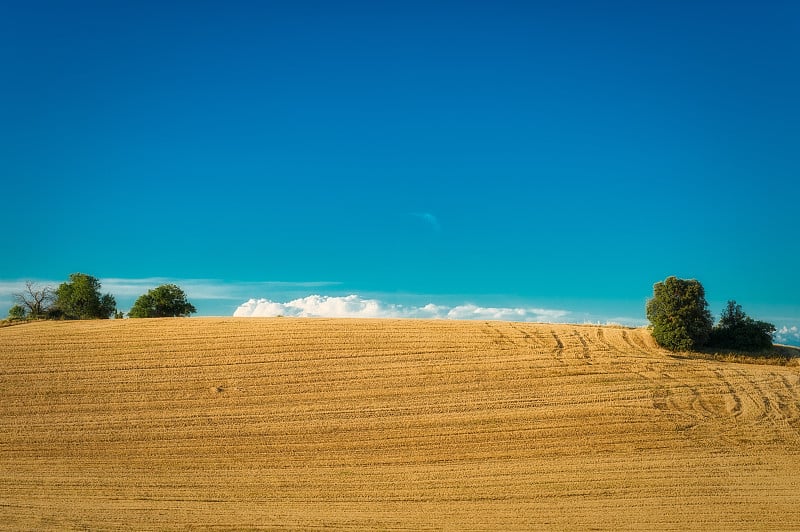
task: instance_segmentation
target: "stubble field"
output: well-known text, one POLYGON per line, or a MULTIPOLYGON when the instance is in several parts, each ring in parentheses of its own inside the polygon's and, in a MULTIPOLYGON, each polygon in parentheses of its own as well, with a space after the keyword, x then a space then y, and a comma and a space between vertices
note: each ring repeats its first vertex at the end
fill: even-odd
POLYGON ((195 318, 187 319, 33 323, 0 329, 0 526, 7 529, 366 528, 393 529, 800 529, 800 369, 679 358, 657 348, 646 330, 591 326, 449 321, 195 318))

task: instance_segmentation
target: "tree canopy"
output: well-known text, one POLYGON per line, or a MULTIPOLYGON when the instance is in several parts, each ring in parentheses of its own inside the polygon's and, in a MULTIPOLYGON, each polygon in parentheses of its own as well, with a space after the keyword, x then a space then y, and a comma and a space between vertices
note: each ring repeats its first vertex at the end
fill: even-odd
POLYGON ((115 298, 109 294, 100 295, 101 284, 98 279, 92 276, 80 273, 74 273, 69 276, 69 281, 61 284, 56 291, 55 307, 65 319, 108 319, 114 314, 116 306, 115 298))
POLYGON ((719 323, 715 327, 708 307, 703 286, 696 280, 683 280, 672 276, 654 285, 654 297, 647 302, 646 311, 653 328, 653 336, 659 345, 674 351, 683 351, 694 350, 705 346, 718 348, 755 351, 772 347, 772 334, 776 330, 773 324, 755 320, 746 315, 739 304, 732 300, 728 302, 720 317, 719 323))
POLYGON ((767 348, 772 345, 772 334, 776 330, 773 324, 761 321, 757 321, 746 315, 739 304, 732 300, 727 303, 721 315, 719 322, 713 329, 710 344, 716 347, 754 351, 767 348))
POLYGON ((8 315, 8 319, 13 320, 22 320, 26 318, 26 309, 18 304, 13 306, 9 310, 8 315))
POLYGON ((653 337, 660 346, 675 351, 693 350, 707 344, 711 334, 713 322, 702 284, 696 280, 685 280, 672 276, 654 285, 654 297, 647 302, 646 309, 647 317, 653 325, 653 337))
POLYGON ((196 312, 196 308, 192 304, 188 302, 186 295, 181 288, 174 284, 165 284, 154 289, 139 297, 135 302, 129 313, 131 318, 180 317, 187 317, 191 314, 196 312))

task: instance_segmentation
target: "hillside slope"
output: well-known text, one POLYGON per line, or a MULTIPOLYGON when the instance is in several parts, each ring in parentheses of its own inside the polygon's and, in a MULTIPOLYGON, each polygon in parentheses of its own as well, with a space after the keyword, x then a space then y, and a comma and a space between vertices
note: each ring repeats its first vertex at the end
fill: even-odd
POLYGON ((449 528, 467 529, 587 528, 728 529, 800 529, 800 371, 790 368, 679 359, 656 347, 647 331, 596 326, 444 321, 195 318, 187 319, 36 323, 0 329, 0 527, 15 529, 230 527, 449 528))

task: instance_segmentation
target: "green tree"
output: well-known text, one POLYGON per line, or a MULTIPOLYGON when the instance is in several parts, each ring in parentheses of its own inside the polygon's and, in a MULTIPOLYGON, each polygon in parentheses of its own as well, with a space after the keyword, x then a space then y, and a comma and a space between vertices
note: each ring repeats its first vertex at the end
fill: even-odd
POLYGON ((8 315, 8 319, 13 320, 24 320, 26 316, 26 309, 19 304, 12 306, 9 310, 8 315))
POLYGON ((739 304, 732 300, 727 303, 721 315, 719 322, 714 328, 712 332, 710 344, 716 347, 754 351, 768 348, 772 346, 772 334, 776 330, 773 324, 761 321, 757 321, 746 315, 739 304))
POLYGON ((708 342, 713 326, 713 322, 708 306, 702 284, 696 280, 684 280, 672 276, 654 285, 654 297, 647 302, 646 309, 647 318, 652 323, 654 340, 661 346, 674 351, 682 351, 695 349, 704 345, 708 342))
POLYGON ((115 298, 109 294, 100 295, 101 284, 98 279, 92 276, 80 273, 74 273, 70 275, 69 281, 61 284, 56 291, 56 298, 55 305, 65 319, 108 319, 113 315, 116 308, 115 298))
POLYGON ((154 289, 139 297, 134 304, 129 313, 130 318, 180 317, 187 317, 191 314, 196 312, 196 308, 188 301, 185 293, 176 284, 165 284, 154 289))

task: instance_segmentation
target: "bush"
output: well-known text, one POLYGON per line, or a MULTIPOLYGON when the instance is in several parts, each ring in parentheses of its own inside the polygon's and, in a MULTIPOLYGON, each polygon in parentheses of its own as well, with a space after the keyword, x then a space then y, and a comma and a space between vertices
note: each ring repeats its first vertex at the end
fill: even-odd
POLYGON ((108 319, 113 315, 116 305, 114 297, 109 294, 101 295, 99 291, 101 287, 99 280, 92 276, 80 273, 72 273, 69 281, 61 284, 56 291, 55 307, 60 315, 66 319, 108 319))
POLYGON ((182 317, 187 317, 191 314, 196 312, 195 307, 187 301, 186 294, 177 285, 171 284, 166 284, 149 291, 137 299, 129 313, 130 318, 182 317))
POLYGON ((713 329, 709 345, 716 347, 739 350, 752 351, 766 349, 772 346, 772 334, 776 329, 773 324, 761 321, 756 321, 745 314, 741 306, 734 301, 728 301, 726 308, 722 312, 719 323, 713 329))
POLYGON ((647 302, 646 310, 648 319, 652 323, 654 340, 661 346, 674 351, 687 351, 699 348, 707 343, 711 334, 713 321, 705 298, 704 289, 699 281, 679 279, 673 276, 654 285, 654 297, 647 302))
POLYGON ((8 319, 16 321, 23 320, 26 318, 26 310, 20 305, 15 305, 11 307, 8 313, 8 319))

